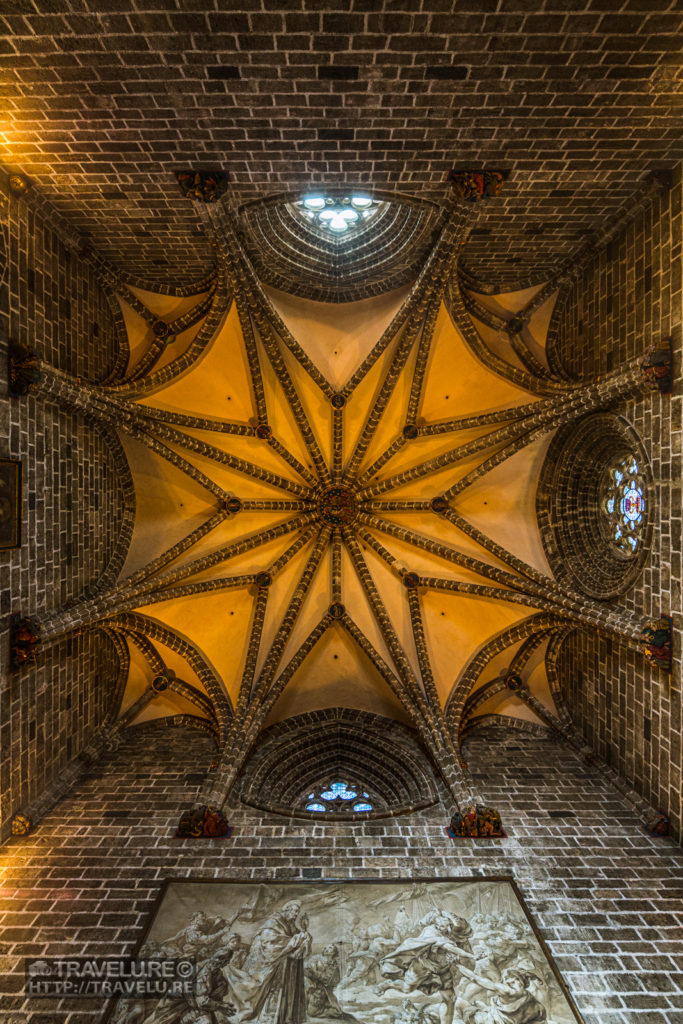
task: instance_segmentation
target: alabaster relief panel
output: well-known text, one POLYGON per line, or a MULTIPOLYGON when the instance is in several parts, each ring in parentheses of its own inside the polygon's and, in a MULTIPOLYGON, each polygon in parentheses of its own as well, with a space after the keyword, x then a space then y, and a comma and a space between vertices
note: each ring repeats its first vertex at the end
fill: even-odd
POLYGON ((22 465, 18 460, 0 459, 0 550, 4 550, 19 547, 21 543, 21 495, 22 465))
POLYGON ((225 1024, 327 1024, 331 1021, 366 1024, 571 1024, 581 1020, 511 878, 465 880, 340 883, 253 883, 178 881, 166 882, 138 956, 172 956, 197 961, 195 994, 183 1000, 140 1003, 123 999, 112 1011, 109 1024, 183 1024, 205 1020, 225 1024))

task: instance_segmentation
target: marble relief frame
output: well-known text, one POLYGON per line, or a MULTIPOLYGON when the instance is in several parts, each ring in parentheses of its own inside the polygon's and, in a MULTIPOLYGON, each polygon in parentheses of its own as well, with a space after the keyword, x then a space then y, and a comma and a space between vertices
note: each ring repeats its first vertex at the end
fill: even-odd
POLYGON ((22 461, 0 457, 0 551, 17 548, 21 546, 22 506, 22 461))
POLYGON ((501 1020, 553 1024, 585 1024, 513 879, 508 876, 431 879, 335 881, 249 881, 210 879, 173 879, 165 881, 134 954, 139 957, 174 956, 197 960, 196 995, 184 1003, 119 1001, 110 1006, 106 1024, 183 1024, 189 1020, 218 1024, 423 1024, 497 1024, 501 1020))

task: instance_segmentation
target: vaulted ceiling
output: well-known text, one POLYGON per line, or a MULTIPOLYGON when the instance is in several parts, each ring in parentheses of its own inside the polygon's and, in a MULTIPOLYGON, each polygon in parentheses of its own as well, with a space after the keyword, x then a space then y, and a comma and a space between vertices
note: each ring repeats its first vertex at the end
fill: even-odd
POLYGON ((49 376, 47 391, 121 429, 135 483, 135 525, 123 581, 96 613, 81 609, 83 622, 107 622, 131 659, 120 706, 126 724, 183 714, 206 724, 228 753, 237 725, 245 732, 242 759, 255 730, 305 711, 345 706, 417 723, 442 753, 472 717, 497 713, 533 722, 558 723, 544 658, 551 626, 562 609, 596 625, 604 613, 558 589, 545 557, 535 513, 535 486, 554 426, 626 394, 636 378, 616 373, 593 391, 559 378, 544 355, 559 270, 607 239, 618 219, 644 196, 647 171, 671 167, 681 156, 679 17, 674 0, 626 4, 588 0, 580 11, 560 0, 475 0, 390 11, 356 0, 342 13, 318 4, 235 3, 222 12, 213 4, 139 6, 25 0, 0 18, 7 40, 3 57, 0 156, 6 171, 26 174, 36 203, 117 293, 123 319, 120 374, 85 396, 74 381, 49 376), (371 224, 357 253, 297 226, 291 203, 313 187, 336 194, 350 186, 387 201, 382 243, 373 247, 371 224), (455 203, 449 172, 484 168, 505 171, 505 189, 470 212, 455 203), (180 195, 175 171, 227 170, 231 181, 217 213, 180 195), (525 674, 525 695, 503 684, 511 667, 525 674), (172 682, 150 699, 150 680, 165 674, 172 682), (157 324, 175 324, 168 346, 157 324), (504 327, 520 311, 524 330, 504 327))
MULTIPOLYGON (((570 381, 549 367, 544 347, 557 297, 553 282, 515 293, 478 294, 463 281, 458 262, 481 205, 454 197, 442 205, 442 225, 411 286, 357 301, 322 303, 264 287, 242 243, 239 218, 224 200, 193 199, 215 255, 215 272, 205 283, 156 294, 109 273, 109 284, 119 285, 121 359, 111 377, 95 385, 34 360, 30 387, 124 438, 136 493, 132 541, 121 577, 42 621, 43 638, 50 640, 75 628, 103 628, 118 644, 122 672, 116 701, 117 729, 155 719, 182 721, 212 732, 219 746, 219 767, 203 803, 223 806, 263 728, 298 714, 344 707, 410 723, 418 732, 458 805, 471 805, 474 796, 457 752, 463 732, 492 713, 566 732, 567 716, 545 646, 576 626, 604 629, 637 643, 642 623, 624 609, 596 602, 571 584, 554 579, 536 517, 536 489, 552 432, 647 386, 639 360, 595 380, 570 381)), ((321 248, 335 250, 340 239, 302 214, 302 223, 321 248)), ((357 234, 372 236, 373 219, 357 227, 357 234)), ((102 270, 102 257, 87 251, 83 257, 102 270)))
MULTIPOLYGON (((288 361, 288 368, 321 455, 321 469, 315 467, 277 376, 266 359, 262 369, 268 424, 279 444, 313 475, 305 478, 263 439, 192 430, 193 435, 273 474, 268 481, 184 452, 193 464, 243 504, 243 509, 220 522, 186 551, 180 565, 290 522, 292 529, 270 542, 190 576, 193 582, 267 570, 288 550, 300 526, 320 513, 320 494, 336 483, 348 488, 354 504, 371 479, 384 480, 485 434, 489 428, 476 424, 456 435, 423 435, 406 444, 372 478, 368 471, 403 431, 415 369, 416 345, 401 370, 380 423, 357 470, 343 475, 388 372, 402 356, 393 343, 366 369, 344 407, 342 444, 335 449, 333 439, 334 409, 299 363, 288 361), (341 471, 335 480, 335 450, 341 471)), ((430 509, 428 502, 481 463, 479 453, 380 496, 400 502, 396 509, 368 501, 346 520, 342 506, 338 525, 356 534, 411 668, 419 674, 405 587, 363 536, 362 516, 377 513, 389 529, 399 526, 495 565, 497 560, 430 509)), ((268 297, 306 354, 338 393, 372 354, 407 296, 405 288, 377 298, 337 305, 312 302, 270 290, 268 297)), ((136 486, 136 526, 124 576, 136 572, 215 515, 215 496, 140 441, 124 439, 136 486)), ((269 723, 303 711, 343 705, 403 719, 407 714, 394 693, 342 625, 333 624, 295 673, 269 715, 269 723)), ((233 306, 202 356, 183 377, 145 397, 145 406, 220 422, 226 418, 252 429, 262 418, 256 405, 237 308, 233 306)), ((439 311, 415 422, 431 424, 521 405, 534 397, 495 375, 474 356, 442 305, 439 311)), ((535 515, 536 482, 549 437, 539 439, 477 481, 462 496, 457 508, 473 525, 542 572, 548 573, 535 515)), ((247 585, 179 598, 136 608, 194 643, 217 672, 236 706, 250 638, 258 587, 247 585)), ((434 593, 425 600, 424 626, 433 657, 436 688, 444 705, 470 657, 496 634, 529 617, 529 608, 474 595, 434 593)), ((341 601, 387 664, 393 660, 348 551, 339 544, 341 580, 335 585, 332 569, 333 541, 331 536, 281 658, 285 666, 336 599, 341 601)), ((311 551, 312 539, 273 575, 256 667, 260 674, 311 551)), ((414 547, 406 538, 385 536, 367 520, 372 536, 387 545, 399 563, 420 574, 483 583, 472 570, 449 571, 448 559, 414 547)), ((131 370, 150 342, 149 326, 123 302, 131 340, 131 370)), ((142 651, 134 653, 124 709, 149 687, 150 669, 142 651)), ((146 705, 133 721, 194 710, 171 692, 146 705)), ((137 292, 157 316, 172 319, 188 302, 137 292)), ((541 349, 553 301, 552 296, 532 319, 531 331, 541 349)), ((486 706, 536 718, 520 699, 509 693, 486 706)), ((495 301, 497 310, 517 311, 537 288, 495 301)), ((553 708, 542 669, 533 678, 538 695, 553 708)), ((200 328, 198 323, 177 343, 188 344, 200 328)), ((317 519, 316 530, 324 529, 330 518, 317 519)), ((194 675, 186 681, 202 686, 194 675)))

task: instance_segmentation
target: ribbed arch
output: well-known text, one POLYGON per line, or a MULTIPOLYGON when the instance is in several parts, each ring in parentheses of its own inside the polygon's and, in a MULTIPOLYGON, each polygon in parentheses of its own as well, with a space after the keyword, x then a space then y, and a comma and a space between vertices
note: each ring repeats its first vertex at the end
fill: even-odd
POLYGON ((479 677, 491 660, 498 654, 507 648, 537 633, 546 633, 554 630, 563 625, 562 620, 557 616, 550 614, 537 614, 495 635, 479 650, 471 657, 453 686, 446 705, 446 717, 454 732, 458 729, 466 700, 479 677))
POLYGON ((325 819, 338 818, 342 819, 393 816, 430 806, 438 799, 431 765, 412 731, 399 723, 368 712, 338 708, 301 715, 277 724, 264 732, 245 768, 239 792, 243 803, 277 813, 300 817, 319 818, 320 814, 305 809, 306 796, 336 781, 343 781, 362 793, 368 793, 373 812, 356 812, 342 808, 324 814, 325 819))
POLYGON ((447 214, 447 209, 434 203, 381 193, 373 194, 373 198, 383 200, 383 205, 368 222, 366 229, 335 238, 327 235, 301 217, 293 203, 302 197, 297 193, 250 204, 242 208, 240 218, 246 248, 260 278, 268 284, 287 292, 320 301, 345 302, 381 294, 413 280, 429 252, 447 214))
POLYGON ((221 734, 225 734, 232 716, 232 704, 221 679, 199 651, 187 640, 161 623, 140 613, 124 613, 111 620, 110 624, 113 629, 120 629, 125 633, 139 633, 150 640, 154 640, 177 652, 188 664, 204 686, 212 702, 221 734))

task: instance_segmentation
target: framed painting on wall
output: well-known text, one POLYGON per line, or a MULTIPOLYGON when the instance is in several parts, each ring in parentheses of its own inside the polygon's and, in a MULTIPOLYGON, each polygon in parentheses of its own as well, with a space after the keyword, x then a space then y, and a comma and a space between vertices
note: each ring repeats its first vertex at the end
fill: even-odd
POLYGON ((21 543, 21 505, 22 465, 20 461, 9 459, 0 459, 0 551, 19 547, 21 543))
POLYGON ((333 882, 240 882, 213 880, 173 880, 165 883, 135 954, 139 959, 168 957, 194 964, 193 992, 181 998, 123 998, 109 1007, 108 1024, 183 1024, 206 1020, 216 1024, 421 1024, 529 1024, 577 1024, 582 1019, 511 877, 436 880, 333 882))

